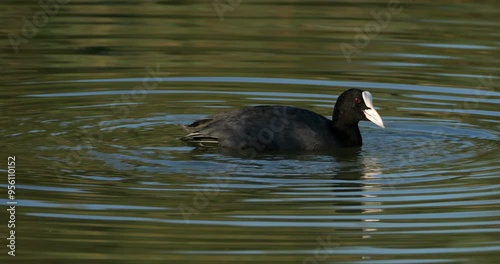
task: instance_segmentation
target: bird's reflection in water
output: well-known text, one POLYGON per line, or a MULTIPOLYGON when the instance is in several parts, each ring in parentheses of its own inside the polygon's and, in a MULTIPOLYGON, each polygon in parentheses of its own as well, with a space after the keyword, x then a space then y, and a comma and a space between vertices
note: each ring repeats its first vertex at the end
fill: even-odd
POLYGON ((353 228, 332 229, 328 234, 322 234, 330 239, 339 241, 340 246, 347 239, 371 239, 371 233, 377 231, 373 226, 372 222, 377 222, 381 221, 376 216, 367 218, 366 214, 378 214, 383 211, 381 208, 382 203, 376 200, 378 192, 382 189, 381 182, 378 178, 382 175, 382 167, 377 158, 369 155, 360 148, 346 149, 334 156, 337 164, 337 172, 334 177, 335 183, 332 187, 332 194, 334 201, 332 205, 332 214, 340 216, 334 220, 344 222, 353 228))

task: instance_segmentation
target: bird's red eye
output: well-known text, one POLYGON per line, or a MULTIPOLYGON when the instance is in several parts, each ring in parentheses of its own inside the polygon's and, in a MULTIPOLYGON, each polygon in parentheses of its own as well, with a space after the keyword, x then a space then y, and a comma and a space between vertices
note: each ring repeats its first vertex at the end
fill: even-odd
POLYGON ((359 98, 355 98, 354 101, 356 104, 360 104, 361 103, 361 99, 359 98))

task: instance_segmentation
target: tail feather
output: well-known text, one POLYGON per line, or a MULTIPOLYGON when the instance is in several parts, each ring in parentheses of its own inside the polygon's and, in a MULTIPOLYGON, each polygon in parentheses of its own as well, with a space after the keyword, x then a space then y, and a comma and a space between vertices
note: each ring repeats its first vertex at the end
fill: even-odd
POLYGON ((217 138, 204 135, 198 132, 192 132, 194 133, 190 133, 180 139, 186 142, 196 144, 201 146, 214 145, 218 145, 219 142, 217 138))

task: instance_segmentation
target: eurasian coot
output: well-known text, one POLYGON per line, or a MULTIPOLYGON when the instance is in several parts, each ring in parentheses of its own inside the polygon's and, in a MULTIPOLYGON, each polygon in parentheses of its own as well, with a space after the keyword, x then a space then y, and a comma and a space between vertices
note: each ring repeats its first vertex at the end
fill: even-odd
POLYGON ((349 89, 339 96, 333 110, 332 121, 321 115, 305 109, 287 106, 267 105, 248 107, 234 111, 219 113, 197 121, 184 127, 188 133, 182 140, 202 146, 217 146, 237 151, 241 154, 254 154, 261 151, 326 151, 341 147, 362 146, 362 137, 358 125, 359 121, 368 120, 383 128, 384 124, 380 116, 374 108, 370 92, 357 89, 349 89))

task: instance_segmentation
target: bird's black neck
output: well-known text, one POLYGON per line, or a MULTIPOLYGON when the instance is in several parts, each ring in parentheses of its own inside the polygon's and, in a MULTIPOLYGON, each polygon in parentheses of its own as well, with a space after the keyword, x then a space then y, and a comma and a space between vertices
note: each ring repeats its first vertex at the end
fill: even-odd
POLYGON ((362 138, 358 125, 358 123, 346 125, 347 124, 341 124, 337 122, 336 122, 334 123, 333 124, 333 132, 335 136, 337 142, 341 145, 345 147, 350 147, 361 146, 362 144, 362 138))

